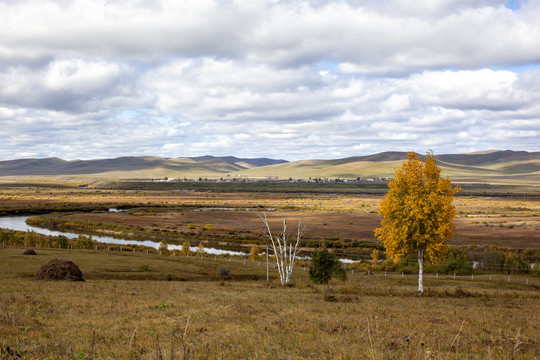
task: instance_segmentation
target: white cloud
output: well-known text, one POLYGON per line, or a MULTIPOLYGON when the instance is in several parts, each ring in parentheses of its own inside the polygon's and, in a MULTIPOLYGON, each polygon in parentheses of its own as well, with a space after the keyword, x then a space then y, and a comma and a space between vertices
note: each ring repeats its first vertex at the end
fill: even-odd
POLYGON ((87 62, 71 59, 73 60, 63 60, 55 61, 49 64, 49 68, 44 77, 44 83, 45 87, 53 91, 68 91, 76 93, 85 93, 89 92, 102 91, 107 88, 113 86, 115 81, 121 72, 120 66, 114 63, 96 62, 87 62))
MULTIPOLYGON (((20 66, 7 68, 4 72, 0 72, 0 105, 20 107, 73 111, 99 111, 112 106, 116 106, 120 103, 129 103, 131 98, 139 96, 138 90, 134 88, 132 71, 126 64, 101 61, 86 61, 79 59, 69 59, 67 60, 54 60, 42 67, 30 68, 20 66)), ((139 104, 144 104, 144 98, 137 99, 139 104)))
POLYGON ((383 104, 384 107, 390 112, 399 112, 404 111, 408 109, 410 105, 409 96, 404 94, 392 94, 383 104))
POLYGON ((152 62, 159 61, 164 57, 216 56, 240 59, 245 58, 260 63, 290 65, 311 64, 326 58, 343 64, 343 70, 366 73, 405 72, 409 69, 416 69, 448 67, 471 68, 537 61, 540 42, 540 31, 536 20, 540 14, 540 7, 532 2, 525 3, 520 11, 514 12, 504 7, 504 1, 433 1, 426 2, 392 1, 362 2, 329 1, 319 2, 295 1, 270 2, 264 1, 157 1, 151 2, 78 0, 61 4, 49 1, 4 2, 0 7, 3 23, 0 33, 0 54, 6 53, 5 58, 30 59, 54 57, 59 51, 73 56, 120 57, 152 62))
POLYGON ((502 148, 538 150, 540 126, 540 3, 531 1, 521 3, 521 9, 507 9, 503 0, 438 0, 419 2, 396 0, 366 1, 355 0, 281 1, 248 0, 227 1, 207 0, 189 1, 29 1, 0 1, 0 113, 1 159, 25 156, 96 157, 144 154, 170 156, 204 155, 210 153, 288 158, 329 157, 333 154, 351 155, 388 150, 412 150, 424 152, 427 145, 438 153, 502 148))
POLYGON ((439 72, 430 72, 419 75, 415 75, 412 79, 417 101, 428 104, 474 108, 506 108, 510 106, 522 106, 528 99, 528 95, 515 85, 519 75, 509 71, 497 71, 484 69, 477 71, 465 71, 453 72, 449 71, 439 72))

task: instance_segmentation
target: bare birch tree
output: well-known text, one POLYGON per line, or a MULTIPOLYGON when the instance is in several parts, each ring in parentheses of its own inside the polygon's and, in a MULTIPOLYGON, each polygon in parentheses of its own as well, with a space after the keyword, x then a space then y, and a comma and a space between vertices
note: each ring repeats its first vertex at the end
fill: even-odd
POLYGON ((281 284, 284 285, 290 282, 293 270, 295 258, 301 250, 298 248, 300 241, 306 230, 305 223, 303 225, 300 217, 298 221, 298 225, 295 238, 287 234, 287 224, 285 219, 283 219, 283 230, 282 234, 274 234, 272 233, 265 211, 262 215, 258 213, 265 226, 265 233, 270 241, 274 254, 281 284))

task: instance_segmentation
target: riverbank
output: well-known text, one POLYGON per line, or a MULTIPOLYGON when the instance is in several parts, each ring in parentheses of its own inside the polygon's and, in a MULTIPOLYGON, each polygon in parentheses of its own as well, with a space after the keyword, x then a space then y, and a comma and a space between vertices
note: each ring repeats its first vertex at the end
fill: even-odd
MULTIPOLYGON (((312 250, 324 245, 342 259, 362 260, 366 271, 373 259, 374 250, 379 250, 379 261, 385 260, 383 248, 374 238, 373 230, 381 224, 377 213, 380 197, 368 195, 258 192, 254 193, 180 191, 176 190, 149 191, 143 190, 82 188, 55 186, 26 186, 11 183, 9 187, 0 187, 0 213, 33 213, 47 209, 62 209, 52 215, 36 217, 41 227, 77 234, 109 237, 111 243, 118 238, 135 241, 116 245, 138 250, 136 241, 154 241, 141 244, 153 252, 163 240, 170 245, 182 246, 184 242, 190 242, 192 252, 201 243, 204 247, 246 253, 255 245, 261 252, 265 251, 266 239, 263 233, 264 227, 256 213, 266 211, 273 230, 280 232, 284 218, 292 231, 299 218, 308 226, 302 241, 303 255, 308 256, 312 250), (67 211, 76 209, 89 209, 89 211, 67 211), (111 207, 121 211, 111 212, 111 207)), ((459 261, 486 265, 493 271, 517 271, 521 262, 540 263, 540 200, 520 198, 477 198, 461 197, 455 200, 459 215, 456 220, 457 235, 449 244, 465 252, 459 255, 459 261), (504 255, 496 254, 495 262, 487 258, 494 254, 494 250, 504 255)), ((462 272, 470 271, 471 265, 467 266, 462 272)), ((83 242, 78 241, 79 245, 86 246, 83 242)))
MULTIPOLYGON (((139 240, 125 239, 120 236, 116 237, 91 234, 80 232, 79 233, 64 231, 57 231, 30 225, 26 222, 30 216, 12 216, 10 217, 0 217, 0 228, 11 230, 26 232, 31 232, 51 237, 57 237, 62 236, 71 240, 78 239, 82 236, 93 242, 103 245, 132 245, 143 248, 152 248, 156 250, 160 249, 160 242, 149 240, 139 240)), ((247 252, 236 251, 207 247, 203 249, 207 254, 214 255, 246 256, 247 252)), ((182 245, 167 244, 166 249, 170 251, 177 250, 182 250, 182 245)), ((199 248, 195 246, 189 247, 191 252, 195 253, 199 248)))

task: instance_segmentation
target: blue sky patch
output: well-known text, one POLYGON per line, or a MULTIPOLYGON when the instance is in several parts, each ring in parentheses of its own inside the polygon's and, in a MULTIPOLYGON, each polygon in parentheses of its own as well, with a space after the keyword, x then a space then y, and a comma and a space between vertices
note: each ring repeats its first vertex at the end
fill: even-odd
POLYGON ((522 6, 522 2, 523 3, 526 1, 518 0, 507 0, 505 3, 505 7, 515 11, 519 10, 522 6))

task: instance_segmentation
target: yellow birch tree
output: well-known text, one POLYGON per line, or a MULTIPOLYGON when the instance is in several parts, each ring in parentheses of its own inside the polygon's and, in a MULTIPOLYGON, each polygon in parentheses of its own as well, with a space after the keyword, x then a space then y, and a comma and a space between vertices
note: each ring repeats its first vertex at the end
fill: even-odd
POLYGON ((191 243, 188 241, 184 241, 182 245, 181 252, 182 255, 186 255, 187 256, 191 255, 190 246, 191 248, 191 243))
POLYGON ((379 250, 375 249, 374 249, 371 255, 372 261, 371 261, 373 265, 377 265, 379 261, 379 258, 380 254, 379 250))
POLYGON ((202 257, 206 255, 206 251, 204 250, 204 246, 202 242, 200 242, 198 246, 198 248, 196 252, 196 254, 197 256, 202 257))
POLYGON ((168 244, 165 239, 163 239, 160 244, 158 250, 162 255, 169 255, 168 244))
POLYGON ((260 259, 259 252, 259 248, 255 245, 251 247, 249 259, 251 261, 257 261, 260 259))
POLYGON ((419 264, 419 295, 423 294, 423 260, 425 256, 433 263, 439 263, 445 256, 448 249, 448 241, 453 237, 455 230, 453 219, 456 213, 453 203, 454 196, 461 188, 451 186, 451 178, 442 178, 433 153, 429 152, 426 156, 423 163, 415 153, 407 153, 408 160, 403 163, 400 169, 395 170, 396 175, 394 180, 389 183, 389 190, 380 204, 379 215, 383 216, 380 227, 375 230, 376 237, 384 244, 387 256, 396 261, 405 256, 417 256, 419 264))

